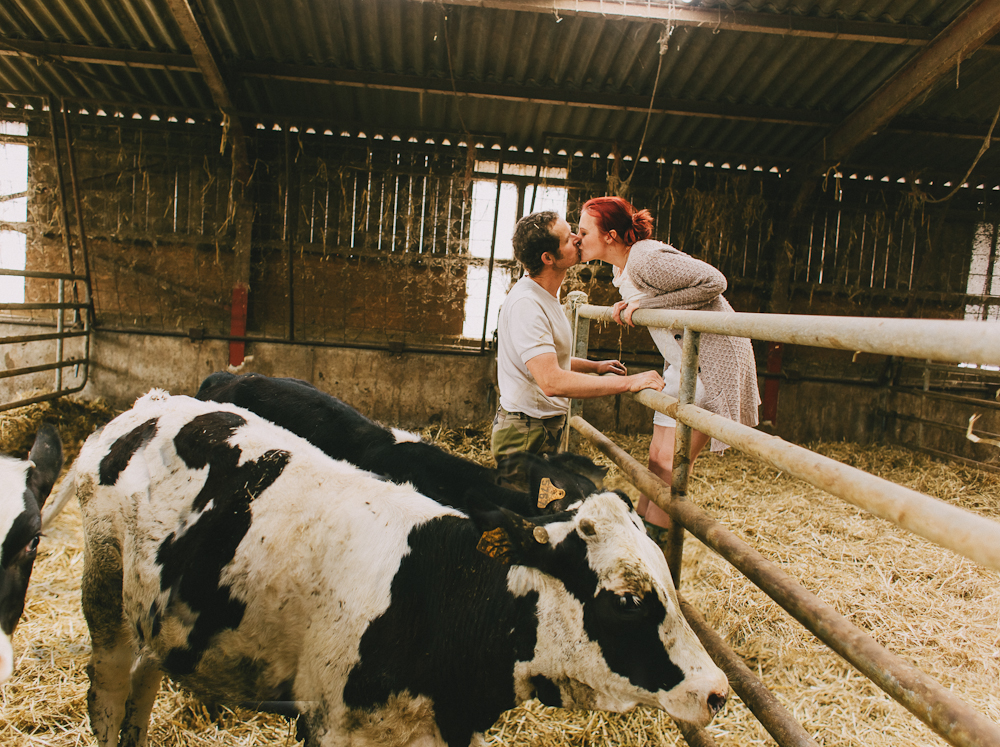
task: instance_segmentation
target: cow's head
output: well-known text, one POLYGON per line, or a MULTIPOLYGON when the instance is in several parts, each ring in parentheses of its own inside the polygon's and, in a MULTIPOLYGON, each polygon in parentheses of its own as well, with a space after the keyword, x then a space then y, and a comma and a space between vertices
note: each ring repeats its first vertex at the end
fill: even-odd
POLYGON ((481 534, 479 550, 509 564, 508 587, 514 595, 537 593, 537 640, 533 659, 515 665, 518 695, 525 698, 535 695, 547 704, 566 707, 592 708, 621 712, 640 704, 663 709, 675 718, 704 726, 725 703, 729 685, 724 673, 716 667, 682 616, 664 555, 648 537, 626 497, 616 493, 600 493, 586 498, 575 511, 530 520, 503 509, 472 512, 481 534))
POLYGON ((498 485, 527 492, 538 501, 538 507, 548 513, 558 513, 578 501, 602 489, 607 468, 596 464, 587 457, 569 452, 543 456, 525 452, 518 452, 501 459, 497 468, 498 485))
POLYGON ((43 425, 38 432, 27 461, 0 455, 0 683, 6 681, 13 672, 13 653, 10 639, 23 610, 26 591, 38 547, 41 527, 41 508, 49 494, 62 466, 62 447, 57 431, 51 425, 43 425))

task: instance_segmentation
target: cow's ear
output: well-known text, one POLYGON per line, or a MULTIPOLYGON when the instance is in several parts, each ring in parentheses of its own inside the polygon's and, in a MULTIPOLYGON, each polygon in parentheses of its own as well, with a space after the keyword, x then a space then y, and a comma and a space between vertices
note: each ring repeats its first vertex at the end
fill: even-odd
POLYGON ((478 532, 477 550, 503 564, 515 564, 534 565, 533 559, 537 557, 538 551, 548 543, 548 533, 544 526, 537 525, 515 512, 499 507, 482 498, 468 494, 466 498, 468 513, 478 532))
POLYGON ((35 496, 39 509, 43 506, 60 472, 63 462, 63 453, 61 441, 58 432, 54 426, 46 423, 39 430, 29 455, 29 459, 33 464, 27 479, 27 487, 35 496))

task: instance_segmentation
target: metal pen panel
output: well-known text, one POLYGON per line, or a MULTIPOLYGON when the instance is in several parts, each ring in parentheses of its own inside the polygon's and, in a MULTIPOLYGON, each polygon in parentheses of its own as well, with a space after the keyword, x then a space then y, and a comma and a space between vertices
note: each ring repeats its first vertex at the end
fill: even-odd
POLYGON ((692 405, 683 405, 673 398, 648 389, 632 395, 642 404, 676 418, 695 428, 837 497, 987 567, 1000 570, 1000 523, 828 458, 692 405))
MULTIPOLYGON (((829 647, 853 665, 876 685, 952 744, 962 747, 983 747, 1000 744, 1000 726, 974 709, 920 670, 881 646, 865 632, 850 622, 831 605, 812 593, 697 506, 688 501, 671 501, 669 486, 582 418, 578 416, 571 419, 571 425, 621 468, 629 480, 670 514, 671 518, 723 557, 829 647)), ((686 404, 685 410, 699 409, 686 404)))
MULTIPOLYGON (((631 318, 636 325, 669 328, 690 328, 700 332, 743 337, 753 339, 932 360, 944 362, 1000 365, 1000 325, 979 321, 818 316, 682 310, 637 309, 631 318)), ((580 308, 580 315, 597 321, 612 322, 610 307, 587 305, 580 308)))

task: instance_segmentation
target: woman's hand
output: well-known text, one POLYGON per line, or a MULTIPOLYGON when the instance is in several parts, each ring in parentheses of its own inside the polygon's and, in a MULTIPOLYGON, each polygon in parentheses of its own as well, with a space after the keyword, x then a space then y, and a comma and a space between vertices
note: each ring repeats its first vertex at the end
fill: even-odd
POLYGON ((619 324, 634 327, 631 317, 634 312, 638 307, 638 304, 634 302, 619 301, 614 304, 612 315, 614 321, 619 324))

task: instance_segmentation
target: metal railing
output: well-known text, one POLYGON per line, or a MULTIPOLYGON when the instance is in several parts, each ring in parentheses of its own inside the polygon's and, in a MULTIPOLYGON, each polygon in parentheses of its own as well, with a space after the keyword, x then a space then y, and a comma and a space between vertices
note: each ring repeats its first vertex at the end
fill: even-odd
MULTIPOLYGON (((29 376, 47 371, 54 371, 53 391, 0 403, 0 412, 28 405, 51 400, 81 391, 89 380, 91 331, 88 313, 79 313, 89 309, 91 305, 89 287, 86 276, 64 273, 0 269, 0 276, 11 276, 57 282, 57 302, 0 302, 0 311, 55 311, 55 321, 26 318, 20 315, 0 320, 0 324, 8 326, 54 327, 55 332, 36 332, 28 334, 8 334, 0 336, 0 345, 27 344, 55 342, 53 359, 40 364, 11 368, 0 371, 0 380, 29 376), (66 358, 64 340, 84 338, 83 357, 66 358), (71 387, 63 387, 63 370, 70 367, 84 370, 83 380, 71 387), (66 283, 80 283, 84 289, 84 300, 65 301, 66 283), (73 311, 72 320, 67 324, 66 311, 73 311)), ((31 358, 41 358, 40 354, 31 358)))
MULTIPOLYGON (((940 684, 882 646, 742 540, 686 500, 691 429, 695 429, 863 509, 987 567, 1000 570, 1000 524, 704 410, 693 405, 700 334, 704 332, 831 348, 944 361, 997 365, 1000 361, 1000 326, 982 322, 822 317, 638 309, 631 318, 636 325, 684 329, 680 400, 648 389, 633 395, 641 404, 674 417, 678 421, 672 482, 669 486, 571 410, 570 424, 617 464, 646 496, 670 514, 673 523, 666 551, 668 564, 679 588, 685 529, 723 557, 817 637, 951 744, 972 747, 1000 744, 1000 726, 960 700, 940 684)), ((757 697, 764 684, 747 668, 731 684, 779 745, 803 745, 803 729, 787 711, 757 697)), ((611 308, 587 305, 584 293, 572 293, 569 298, 577 341, 587 339, 589 320, 611 322, 611 308)), ((688 605, 681 608, 717 663, 725 670, 739 657, 706 626, 688 605)))

